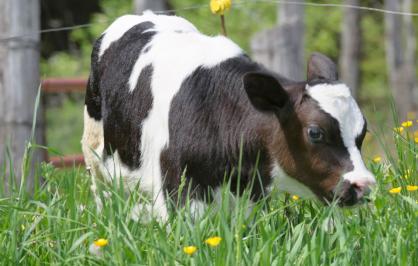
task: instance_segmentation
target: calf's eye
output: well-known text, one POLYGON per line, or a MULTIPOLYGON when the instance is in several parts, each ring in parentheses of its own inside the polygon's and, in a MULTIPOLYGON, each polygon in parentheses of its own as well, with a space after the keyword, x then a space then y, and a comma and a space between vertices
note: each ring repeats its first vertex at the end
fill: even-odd
POLYGON ((323 141, 324 135, 321 129, 317 126, 310 126, 308 129, 308 134, 309 140, 313 143, 317 143, 323 141))

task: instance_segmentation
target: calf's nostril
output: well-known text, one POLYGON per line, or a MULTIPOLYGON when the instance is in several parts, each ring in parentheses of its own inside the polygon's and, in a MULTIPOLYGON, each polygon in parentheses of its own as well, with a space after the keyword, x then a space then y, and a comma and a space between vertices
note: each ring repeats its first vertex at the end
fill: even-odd
POLYGON ((351 206, 356 204, 361 201, 361 202, 365 200, 370 192, 370 187, 373 186, 374 182, 366 182, 363 180, 358 180, 354 181, 344 180, 335 191, 339 198, 341 204, 345 206, 351 206))
POLYGON ((352 184, 351 186, 353 190, 354 192, 355 190, 356 196, 356 197, 358 200, 361 199, 361 198, 369 193, 369 190, 367 186, 360 186, 356 184, 352 184))
POLYGON ((358 198, 360 198, 363 196, 368 195, 371 191, 371 189, 374 185, 375 187, 375 181, 368 180, 366 181, 357 181, 352 183, 353 188, 355 189, 358 194, 358 198))
POLYGON ((371 193, 371 189, 375 184, 374 178, 360 178, 353 180, 344 180, 333 190, 334 194, 339 200, 340 204, 344 206, 351 206, 357 204, 358 202, 362 202, 367 200, 367 196, 371 193))
POLYGON ((356 204, 357 202, 357 192, 355 188, 351 182, 347 180, 345 180, 339 184, 334 190, 334 194, 338 200, 340 205, 345 206, 351 206, 356 204))

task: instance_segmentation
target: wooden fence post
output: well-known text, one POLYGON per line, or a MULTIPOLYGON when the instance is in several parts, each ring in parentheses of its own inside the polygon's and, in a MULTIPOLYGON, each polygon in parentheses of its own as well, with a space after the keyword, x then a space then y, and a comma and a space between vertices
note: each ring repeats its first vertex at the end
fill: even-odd
POLYGON ((158 11, 162 11, 168 9, 168 1, 166 0, 134 0, 134 10, 136 14, 140 14, 144 11, 147 10, 158 11))
MULTIPOLYGON (((357 9, 345 7, 344 10, 342 26, 342 32, 340 60, 340 79, 346 83, 351 90, 353 95, 357 97, 360 78, 360 67, 359 69, 361 50, 361 34, 362 36, 361 27, 361 11, 357 9)), ((359 6, 359 0, 345 0, 344 4, 355 6, 359 6)))
MULTIPOLYGON (((412 18, 411 16, 402 16, 394 14, 385 14, 386 49, 386 54, 388 69, 389 82, 396 105, 399 118, 403 120, 408 118, 408 113, 416 113, 418 108, 416 97, 416 90, 418 90, 416 80, 416 65, 415 61, 416 55, 416 38, 412 18)), ((398 11, 411 12, 412 4, 412 0, 385 0, 385 9, 393 11, 398 11)))
MULTIPOLYGON (((253 59, 261 63, 270 69, 279 73, 289 78, 296 80, 305 80, 304 49, 304 9, 303 5, 298 5, 287 3, 279 4, 278 15, 278 24, 275 28, 263 31, 257 34, 253 39, 251 43, 252 55, 253 59)), ((295 2, 303 2, 303 0, 299 0, 295 2)))
MULTIPOLYGON (((0 0, 0 50, 0 169, 6 168, 5 187, 8 191, 8 176, 13 172, 17 184, 20 183, 22 173, 21 171, 22 159, 26 144, 31 135, 34 105, 39 86, 39 43, 40 15, 39 0, 0 0), (5 149, 10 149, 11 155, 11 159, 6 156, 5 149), (10 159, 13 163, 13 167, 9 167, 10 159), (19 36, 15 38, 6 38, 12 36, 19 36)), ((36 131, 36 143, 42 143, 42 126, 41 115, 39 115, 37 120, 36 131)), ((31 171, 27 181, 27 190, 32 192, 34 184, 33 176, 34 172, 34 167, 30 167, 31 171)), ((42 161, 44 152, 38 151, 34 153, 33 163, 42 161)), ((0 172, 0 177, 4 173, 0 172)))

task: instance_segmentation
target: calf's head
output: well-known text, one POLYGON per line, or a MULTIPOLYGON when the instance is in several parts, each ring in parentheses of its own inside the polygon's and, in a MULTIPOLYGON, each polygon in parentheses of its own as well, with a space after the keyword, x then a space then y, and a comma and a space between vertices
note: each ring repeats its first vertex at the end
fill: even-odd
POLYGON ((269 117, 273 117, 274 121, 268 127, 268 136, 267 145, 273 161, 272 174, 280 180, 278 184, 280 189, 303 196, 315 195, 323 201, 331 201, 337 198, 341 205, 349 206, 359 202, 375 182, 374 176, 366 169, 360 153, 361 147, 367 128, 366 122, 348 87, 338 80, 338 76, 335 64, 328 57, 315 52, 310 58, 308 63, 307 82, 291 82, 283 81, 274 74, 267 72, 247 73, 244 77, 244 87, 252 104, 261 112, 270 113, 269 117))

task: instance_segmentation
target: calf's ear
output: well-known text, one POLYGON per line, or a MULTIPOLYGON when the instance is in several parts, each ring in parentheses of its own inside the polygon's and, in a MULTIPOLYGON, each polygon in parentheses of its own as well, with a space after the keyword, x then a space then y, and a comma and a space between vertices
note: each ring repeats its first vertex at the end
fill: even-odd
POLYGON ((287 93, 276 78, 270 74, 265 72, 249 72, 244 75, 243 79, 244 87, 249 99, 253 106, 262 111, 277 111, 285 105, 289 98, 287 93))
POLYGON ((332 81, 338 81, 338 75, 337 68, 335 64, 331 59, 324 55, 320 53, 314 52, 310 57, 308 61, 307 75, 307 79, 308 83, 315 81, 325 80, 332 81))

